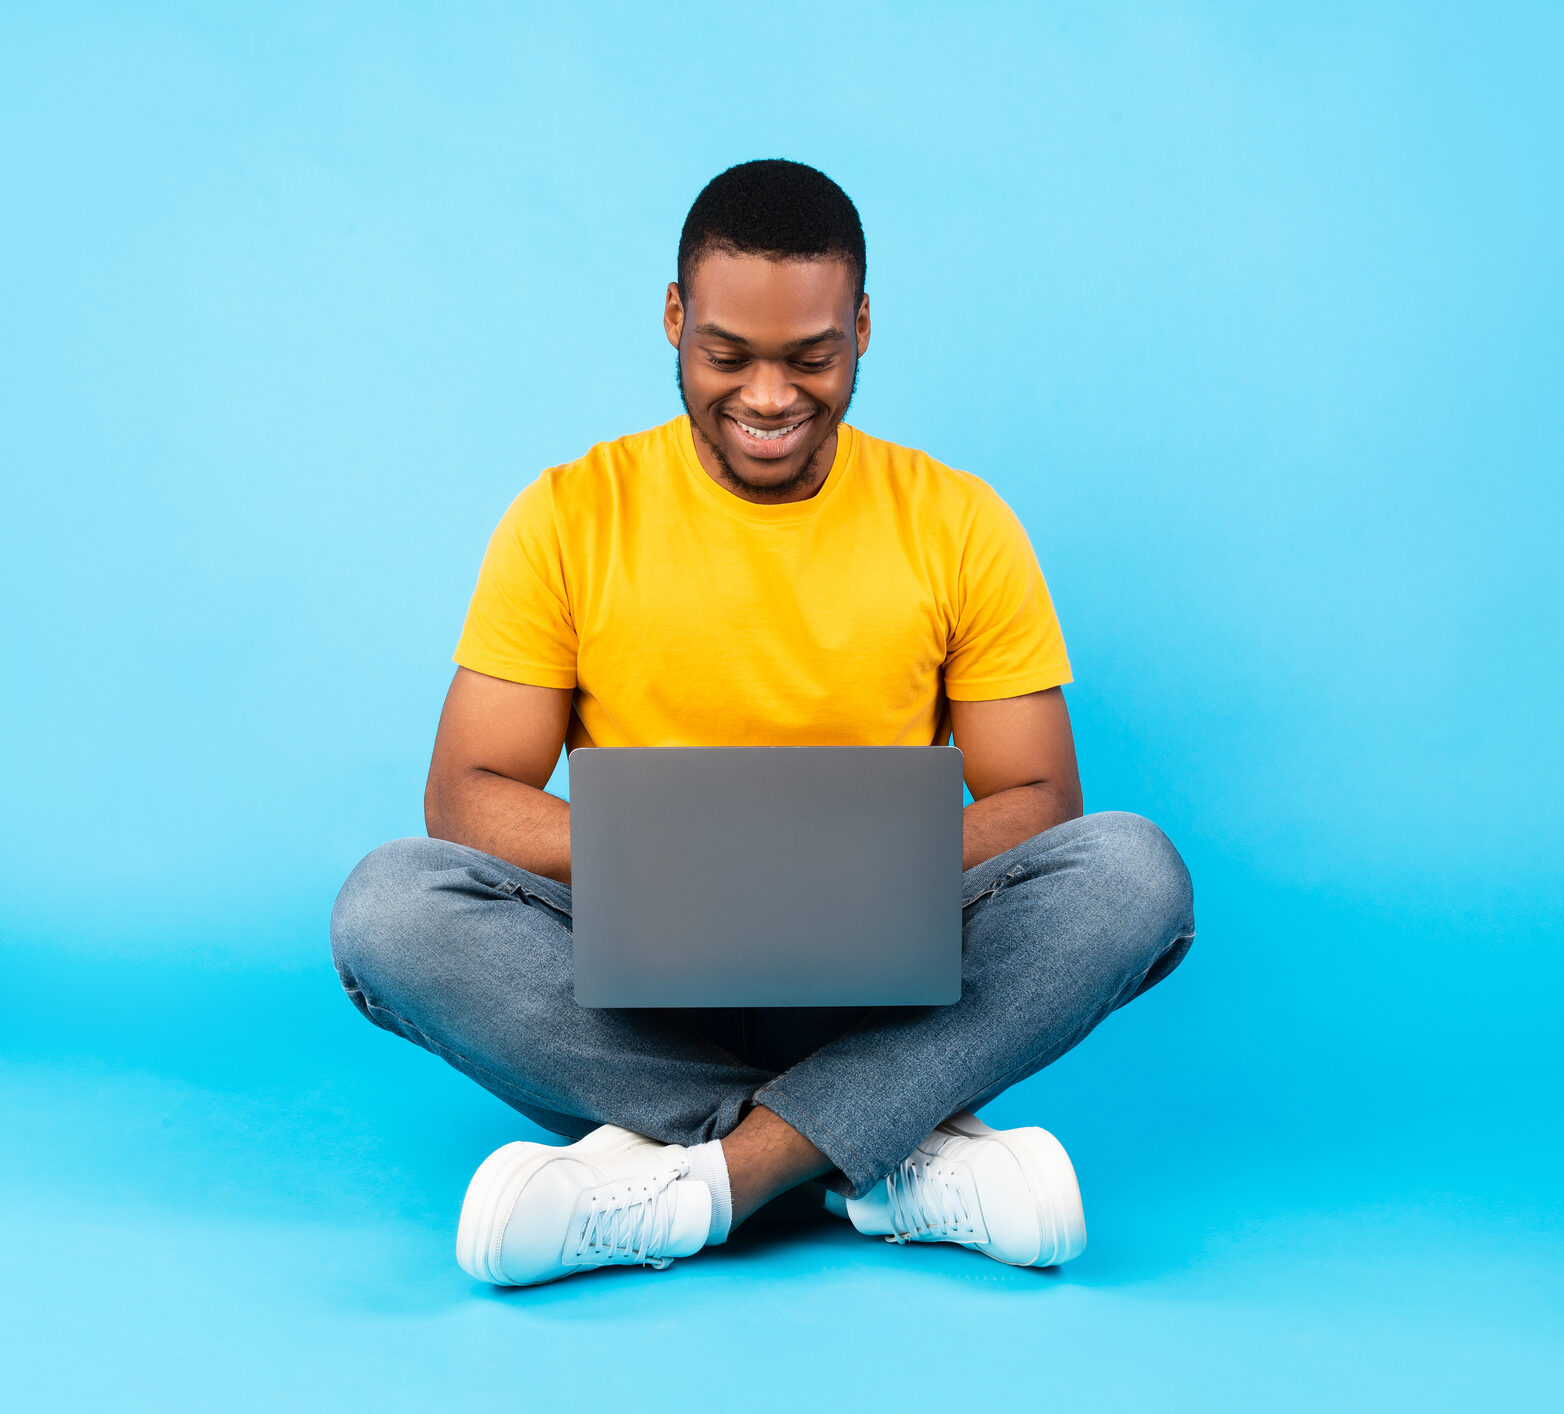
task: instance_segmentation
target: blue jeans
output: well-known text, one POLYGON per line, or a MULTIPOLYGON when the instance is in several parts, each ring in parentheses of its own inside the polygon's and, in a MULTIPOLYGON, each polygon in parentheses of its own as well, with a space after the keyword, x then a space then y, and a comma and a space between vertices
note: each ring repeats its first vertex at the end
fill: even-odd
POLYGON ((724 1137, 757 1103, 775 1112, 816 1145, 841 1171, 833 1186, 860 1196, 898 1165, 939 1122, 958 1111, 975 1109, 1075 1046, 1108 1014, 1164 978, 1186 954, 1194 934, 1190 877, 1176 849, 1156 826, 1136 815, 1108 812, 1062 823, 965 872, 963 880, 963 987, 959 1002, 938 1007, 659 1010, 583 1008, 572 999, 571 888, 466 846, 428 838, 402 839, 376 849, 355 868, 337 899, 330 924, 334 956, 344 988, 368 1020, 437 1054, 545 1129, 574 1138, 608 1122, 666 1143, 691 1144, 724 1137))

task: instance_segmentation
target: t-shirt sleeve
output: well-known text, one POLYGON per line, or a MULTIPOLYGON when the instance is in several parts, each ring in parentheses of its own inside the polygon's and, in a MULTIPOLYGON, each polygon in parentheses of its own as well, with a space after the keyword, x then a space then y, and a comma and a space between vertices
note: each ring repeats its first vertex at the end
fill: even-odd
POLYGON ((1071 682, 1072 678, 1064 641, 1044 577, 1025 531, 1015 513, 990 488, 979 503, 963 547, 958 581, 956 626, 949 640, 944 669, 946 697, 965 702, 1024 695, 1071 682))
POLYGON ((543 687, 568 688, 575 687, 578 642, 567 588, 549 479, 546 475, 533 482, 513 501, 491 536, 453 660, 459 665, 489 676, 543 687))

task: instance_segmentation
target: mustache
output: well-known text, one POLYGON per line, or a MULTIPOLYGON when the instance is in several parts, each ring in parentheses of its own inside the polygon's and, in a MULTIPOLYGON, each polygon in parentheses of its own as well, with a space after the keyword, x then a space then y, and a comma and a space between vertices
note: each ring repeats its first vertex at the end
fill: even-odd
POLYGON ((806 408, 779 415, 772 415, 760 417, 751 414, 740 404, 738 408, 724 406, 718 409, 720 413, 754 425, 763 425, 767 423, 775 423, 778 427, 795 424, 815 415, 821 410, 817 407, 806 408))

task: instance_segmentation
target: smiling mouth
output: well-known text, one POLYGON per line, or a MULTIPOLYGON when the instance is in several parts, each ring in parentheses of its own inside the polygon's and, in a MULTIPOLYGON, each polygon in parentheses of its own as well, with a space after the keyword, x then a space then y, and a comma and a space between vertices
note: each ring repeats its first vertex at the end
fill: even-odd
POLYGON ((784 457, 792 453, 801 443, 808 427, 813 422, 814 413, 779 427, 765 428, 728 414, 728 420, 737 432, 736 440, 747 454, 754 458, 770 460, 784 457))
POLYGON ((800 426, 808 419, 801 419, 781 428, 773 429, 764 429, 747 423, 735 418, 735 423, 747 434, 760 440, 774 440, 779 439, 800 426))

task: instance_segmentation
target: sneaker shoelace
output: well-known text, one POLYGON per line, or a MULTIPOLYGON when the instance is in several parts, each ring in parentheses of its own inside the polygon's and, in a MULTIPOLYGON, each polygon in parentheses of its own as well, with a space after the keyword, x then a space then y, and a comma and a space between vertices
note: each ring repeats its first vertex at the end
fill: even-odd
POLYGON ((677 1200, 670 1188, 690 1171, 686 1162, 659 1173, 633 1178, 593 1192, 589 1197, 589 1207, 584 1228, 575 1249, 574 1257, 604 1264, 644 1264, 660 1270, 671 1265, 673 1259, 659 1255, 671 1232, 677 1200))
POLYGON ((889 1215, 893 1233, 885 1240, 899 1245, 916 1240, 932 1241, 943 1240, 971 1241, 979 1237, 978 1228, 964 1192, 954 1178, 955 1169, 936 1158, 920 1160, 915 1156, 905 1160, 887 1177, 889 1215))

